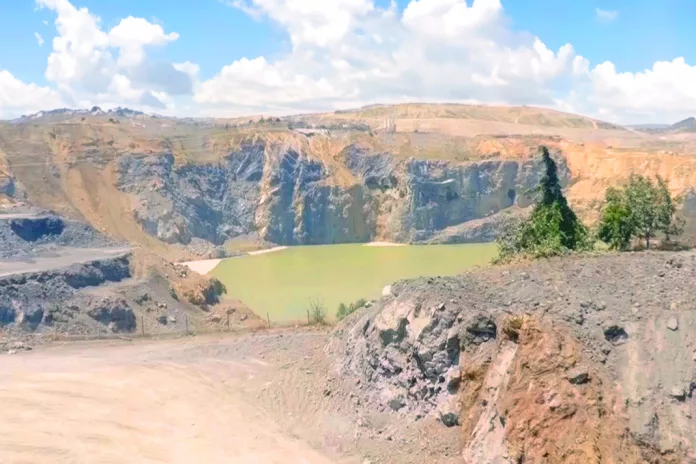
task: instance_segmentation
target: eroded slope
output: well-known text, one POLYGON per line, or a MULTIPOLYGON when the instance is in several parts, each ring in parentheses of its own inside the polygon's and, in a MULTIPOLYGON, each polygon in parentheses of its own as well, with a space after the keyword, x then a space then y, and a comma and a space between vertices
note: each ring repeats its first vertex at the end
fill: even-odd
POLYGON ((696 276, 696 253, 646 253, 543 261, 527 265, 474 271, 457 278, 432 278, 399 283, 377 306, 351 318, 341 329, 329 349, 340 358, 337 367, 342 375, 356 378, 362 399, 411 421, 434 417, 447 426, 461 428, 463 456, 468 463, 507 462, 693 462, 696 458, 694 403, 692 397, 695 376, 693 356, 696 351, 693 310, 694 290, 686 284, 696 276))

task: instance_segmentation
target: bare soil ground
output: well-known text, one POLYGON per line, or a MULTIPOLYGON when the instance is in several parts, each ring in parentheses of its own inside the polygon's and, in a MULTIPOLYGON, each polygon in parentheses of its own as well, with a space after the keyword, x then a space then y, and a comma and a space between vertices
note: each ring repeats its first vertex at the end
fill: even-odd
POLYGON ((213 336, 161 341, 119 342, 91 342, 40 348, 36 351, 1 357, 0 370, 0 462, 5 464, 36 463, 195 463, 308 463, 451 462, 433 457, 456 453, 431 441, 429 437, 456 445, 456 433, 426 433, 429 427, 442 431, 440 424, 419 424, 421 432, 413 434, 413 423, 402 428, 392 416, 360 410, 359 402, 333 374, 323 349, 328 333, 321 331, 282 331, 238 336, 213 336))

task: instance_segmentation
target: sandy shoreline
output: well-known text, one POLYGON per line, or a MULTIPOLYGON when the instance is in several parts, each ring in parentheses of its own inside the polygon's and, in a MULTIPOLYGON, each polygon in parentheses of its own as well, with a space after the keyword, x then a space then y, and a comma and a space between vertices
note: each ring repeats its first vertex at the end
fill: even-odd
POLYGON ((288 248, 288 246, 278 246, 272 248, 264 249, 250 252, 246 253, 249 255, 260 255, 283 250, 288 248))
MULTIPOLYGON (((200 260, 177 263, 177 264, 186 266, 193 271, 203 275, 205 275, 212 271, 223 259, 208 259, 204 260, 200 260)), ((361 246, 374 247, 396 247, 407 246, 407 244, 382 241, 377 241, 373 242, 365 243, 361 246)), ((249 252, 245 254, 252 256, 265 254, 280 251, 289 248, 288 246, 278 246, 276 247, 249 252)))
POLYGON ((208 274, 211 271, 223 260, 221 259, 208 259, 206 260, 201 260, 177 263, 178 265, 182 265, 186 266, 193 271, 199 274, 204 275, 208 274))
MULTIPOLYGON (((188 266, 187 267, 198 274, 205 275, 212 271, 223 259, 208 259, 204 260, 199 260, 176 263, 180 265, 188 266)), ((283 250, 289 248, 286 246, 280 246, 271 248, 254 251, 245 254, 250 256, 265 254, 283 250)))
POLYGON ((382 241, 374 241, 376 242, 371 242, 363 244, 363 246, 372 247, 396 247, 407 246, 407 244, 382 241))

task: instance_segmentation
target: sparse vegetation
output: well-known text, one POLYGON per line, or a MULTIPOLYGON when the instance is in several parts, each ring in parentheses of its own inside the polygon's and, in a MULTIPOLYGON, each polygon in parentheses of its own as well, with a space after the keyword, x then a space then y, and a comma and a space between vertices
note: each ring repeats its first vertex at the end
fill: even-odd
POLYGON ((558 176, 556 163, 551 157, 546 146, 541 146, 542 160, 545 168, 544 175, 536 189, 539 197, 532 213, 528 219, 511 223, 503 232, 498 241, 499 254, 494 262, 506 262, 518 257, 525 257, 540 258, 567 254, 574 251, 592 249, 592 241, 587 229, 569 206, 563 194, 558 176))
POLYGON ((326 322, 326 309, 324 304, 319 300, 315 300, 310 303, 310 322, 315 325, 324 325, 326 322))
POLYGON ((661 233, 664 237, 664 242, 669 242, 673 237, 681 235, 683 231, 684 221, 677 213, 677 206, 681 201, 680 197, 672 198, 666 183, 661 177, 657 176, 656 182, 647 177, 640 175, 632 175, 624 188, 608 188, 606 195, 605 204, 597 231, 598 237, 612 249, 619 250, 625 250, 629 249, 635 237, 644 242, 647 249, 651 248, 651 240, 661 233))
POLYGON ((365 299, 360 299, 355 302, 348 304, 350 305, 345 305, 344 303, 340 303, 337 310, 336 315, 337 320, 342 320, 346 317, 354 312, 358 309, 362 308, 367 303, 365 299))

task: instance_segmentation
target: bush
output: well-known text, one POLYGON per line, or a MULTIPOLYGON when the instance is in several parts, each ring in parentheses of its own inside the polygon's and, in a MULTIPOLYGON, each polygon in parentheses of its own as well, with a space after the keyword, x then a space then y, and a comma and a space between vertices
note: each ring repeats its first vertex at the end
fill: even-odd
POLYGON ((342 320, 346 317, 354 312, 358 309, 362 308, 367 303, 365 299, 360 299, 355 302, 351 303, 347 306, 343 303, 340 303, 337 310, 336 315, 337 320, 342 320))
POLYGON ((324 304, 320 300, 316 300, 310 303, 310 318, 311 322, 315 325, 324 325, 326 317, 326 312, 324 304))

